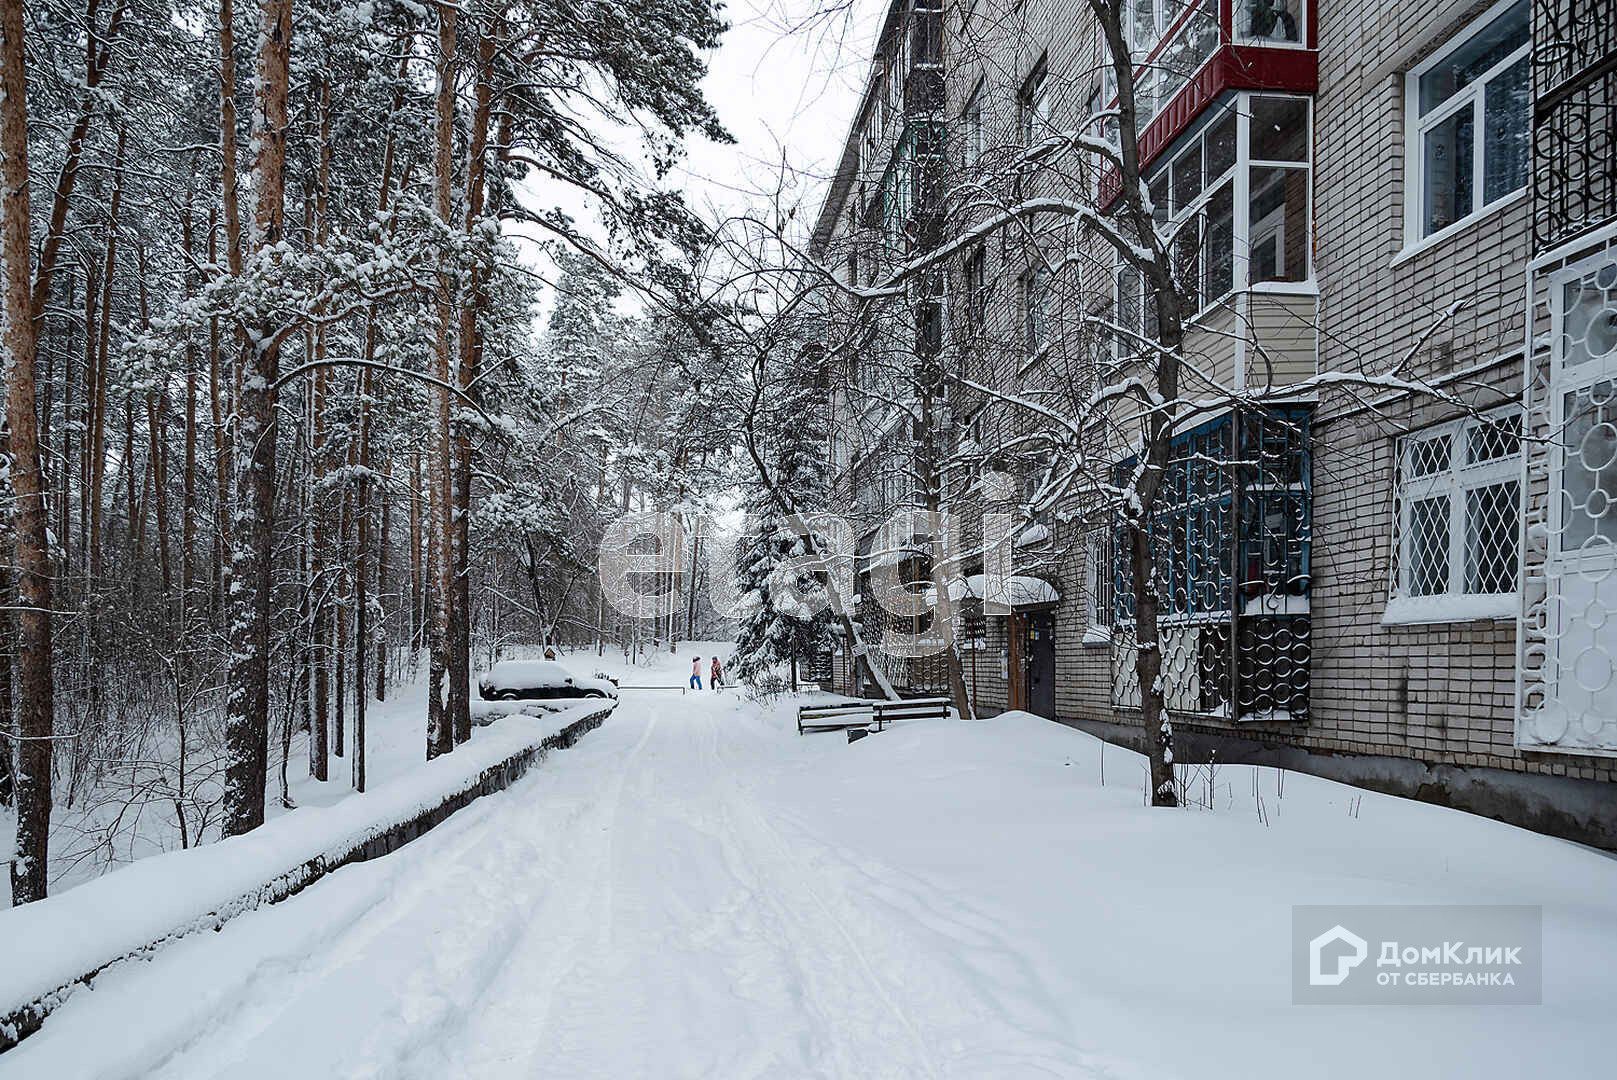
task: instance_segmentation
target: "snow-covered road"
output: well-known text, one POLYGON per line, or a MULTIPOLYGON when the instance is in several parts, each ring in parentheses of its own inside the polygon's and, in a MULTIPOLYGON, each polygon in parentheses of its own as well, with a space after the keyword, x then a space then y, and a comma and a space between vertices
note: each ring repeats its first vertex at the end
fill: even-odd
MULTIPOLYGON (((986 1074, 1040 1065, 1060 1075, 1081 1071, 1081 1059, 1054 1037, 1057 1019, 1008 1015, 935 945, 915 938, 979 939, 993 932, 971 914, 933 905, 924 924, 877 893, 904 887, 901 876, 849 863, 759 802, 759 785, 779 762, 784 731, 727 695, 629 694, 610 722, 508 792, 484 800, 393 857, 343 870, 288 903, 247 915, 217 934, 186 941, 73 999, 42 1032, 0 1062, 0 1073, 36 1075, 550 1077, 986 1074)), ((797 745, 815 755, 846 746, 834 738, 797 745)))
POLYGON ((1522 1011, 1429 1008, 1408 1013, 1294 1007, 1287 1002, 1285 905, 1333 897, 1345 902, 1578 902, 1567 917, 1546 913, 1546 942, 1590 957, 1591 971, 1617 954, 1611 895, 1617 872, 1600 856, 1430 807, 1379 799, 1325 827, 1298 809, 1309 836, 1238 814, 1144 811, 1126 776, 1128 755, 1109 750, 1110 787, 1094 784, 1093 739, 1025 717, 980 724, 915 725, 849 746, 837 736, 797 739, 784 715, 745 706, 734 696, 628 692, 616 716, 506 792, 480 801, 395 855, 340 871, 298 896, 102 977, 0 1063, 0 1076, 329 1077, 844 1077, 1517 1075, 1548 1044, 1559 1076, 1599 1075, 1602 1016, 1599 976, 1546 977, 1546 996, 1571 1007, 1522 1011), (1451 868, 1418 856, 1425 831, 1450 838, 1451 868), (1340 863, 1394 831, 1391 849, 1356 866, 1340 863), (1483 849, 1504 868, 1487 877, 1470 854, 1483 849), (1498 883, 1519 872, 1524 893, 1498 883))

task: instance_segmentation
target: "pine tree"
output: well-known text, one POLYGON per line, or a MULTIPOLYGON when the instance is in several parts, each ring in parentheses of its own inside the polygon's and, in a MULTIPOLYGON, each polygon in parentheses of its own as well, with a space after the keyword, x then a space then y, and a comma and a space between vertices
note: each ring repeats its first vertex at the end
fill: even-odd
MULTIPOLYGON (((789 664, 795 674, 800 663, 829 647, 833 618, 825 585, 816 573, 803 573, 800 562, 816 552, 759 481, 747 485, 747 534, 740 555, 740 624, 733 667, 737 678, 750 683, 789 664)), ((773 460, 768 463, 776 485, 797 495, 800 506, 822 508, 829 493, 828 437, 823 398, 809 382, 783 388, 774 424, 776 435, 769 452, 773 460)))

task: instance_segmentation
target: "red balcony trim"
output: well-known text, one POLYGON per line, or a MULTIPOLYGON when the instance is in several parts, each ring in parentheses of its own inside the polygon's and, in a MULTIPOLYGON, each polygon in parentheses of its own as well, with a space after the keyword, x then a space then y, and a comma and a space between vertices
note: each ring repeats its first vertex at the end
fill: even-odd
MULTIPOLYGON (((1219 48, 1142 132, 1139 141, 1142 171, 1148 169, 1220 94, 1230 90, 1269 90, 1312 94, 1318 90, 1318 55, 1312 50, 1226 44, 1219 48)), ((1100 185, 1101 209, 1109 209, 1120 191, 1120 180, 1115 169, 1107 168, 1100 185)))

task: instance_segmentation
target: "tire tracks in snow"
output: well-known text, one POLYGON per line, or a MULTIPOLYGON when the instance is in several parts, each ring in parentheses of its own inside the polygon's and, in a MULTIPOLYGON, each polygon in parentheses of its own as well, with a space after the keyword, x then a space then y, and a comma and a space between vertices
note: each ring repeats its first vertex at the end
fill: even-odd
POLYGON ((592 935, 597 946, 611 919, 613 857, 626 782, 658 726, 658 715, 652 711, 632 749, 614 766, 611 778, 588 824, 574 831, 575 838, 594 841, 576 846, 580 854, 589 851, 588 885, 583 888, 577 875, 559 878, 537 909, 528 913, 525 934, 506 951, 498 968, 463 1012, 473 1022, 406 1070, 406 1075, 431 1077, 458 1076, 486 1077, 493 1072, 530 1075, 546 1073, 536 1067, 544 1051, 543 1037, 556 1013, 557 999, 569 977, 585 960, 584 945, 592 935))

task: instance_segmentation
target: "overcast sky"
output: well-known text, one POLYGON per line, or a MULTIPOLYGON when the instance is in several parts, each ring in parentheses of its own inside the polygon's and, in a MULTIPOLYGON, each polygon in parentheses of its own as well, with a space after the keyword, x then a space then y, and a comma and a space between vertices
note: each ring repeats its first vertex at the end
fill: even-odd
MULTIPOLYGON (((723 13, 731 26, 710 58, 704 91, 736 143, 722 146, 697 135, 689 142, 686 161, 668 180, 685 192, 689 206, 712 223, 753 206, 779 186, 782 174, 791 178, 789 200, 802 202, 804 219, 815 216, 848 128, 869 63, 872 41, 887 0, 729 0, 723 13)), ((587 204, 574 192, 533 180, 520 184, 534 210, 558 204, 583 224, 593 218, 587 204)), ((523 244, 524 261, 549 279, 554 269, 531 245, 523 244)), ((512 225, 508 235, 540 235, 530 227, 512 225)), ((541 298, 540 325, 548 310, 548 295, 541 298)), ((805 233, 812 220, 800 221, 805 233)))
POLYGON ((868 64, 877 19, 885 4, 880 0, 731 0, 725 11, 731 27, 712 59, 704 90, 737 141, 734 146, 719 146, 698 138, 691 146, 684 185, 691 203, 700 210, 733 211, 776 186, 783 164, 797 177, 811 213, 818 208, 821 186, 836 163, 868 64))

